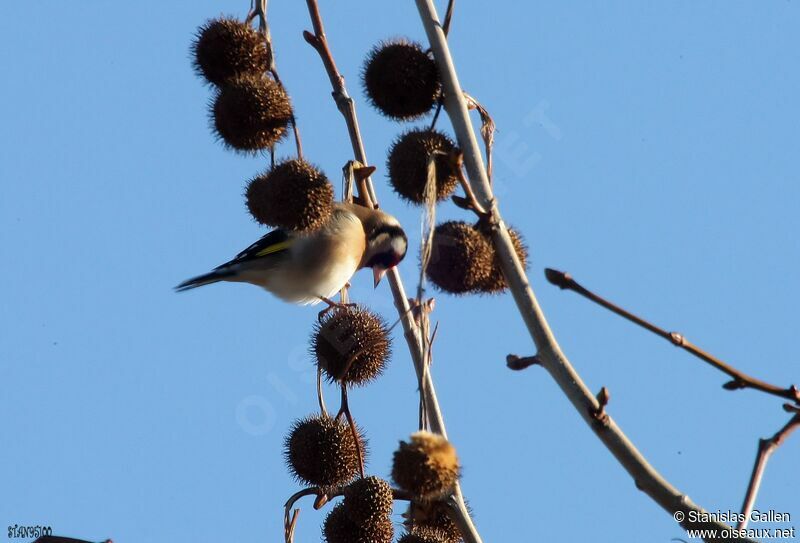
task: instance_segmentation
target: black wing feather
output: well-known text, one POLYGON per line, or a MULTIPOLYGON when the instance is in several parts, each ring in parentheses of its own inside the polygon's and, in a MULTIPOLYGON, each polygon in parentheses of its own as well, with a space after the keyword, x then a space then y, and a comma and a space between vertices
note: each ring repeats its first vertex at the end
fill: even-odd
MULTIPOLYGON (((217 269, 223 268, 235 264, 259 258, 258 253, 271 246, 288 241, 290 237, 287 231, 281 229, 277 229, 268 233, 238 254, 232 260, 221 265, 217 269)), ((279 254, 281 251, 271 254, 279 254)))

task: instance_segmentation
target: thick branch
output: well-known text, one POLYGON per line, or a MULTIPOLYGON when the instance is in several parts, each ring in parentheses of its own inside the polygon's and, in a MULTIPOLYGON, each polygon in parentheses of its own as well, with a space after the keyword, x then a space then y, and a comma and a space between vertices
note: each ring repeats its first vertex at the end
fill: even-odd
MULTIPOLYGON (((414 321, 412 311, 398 270, 394 266, 387 274, 396 308, 400 317, 404 333, 415 368, 431 430, 446 437, 446 429, 430 372, 426 370, 426 364, 422 338, 419 328, 414 321)), ((364 166, 369 165, 361 136, 354 102, 347 92, 344 78, 338 70, 329 47, 318 5, 316 0, 306 0, 314 32, 304 32, 304 38, 319 54, 331 82, 333 98, 346 123, 355 159, 364 166)), ((466 543, 481 543, 481 538, 474 526, 461 493, 460 485, 456 485, 455 493, 459 513, 462 517, 462 524, 470 528, 462 533, 466 543)), ((371 178, 365 177, 360 197, 368 207, 378 207, 378 201, 371 178)))
MULTIPOLYGON (((534 295, 496 204, 469 116, 463 92, 459 83, 447 41, 442 29, 432 0, 415 0, 442 79, 445 96, 445 108, 451 120, 459 145, 463 152, 469 179, 477 196, 485 209, 489 210, 493 220, 492 241, 499 256, 502 270, 521 315, 537 348, 541 362, 585 421, 633 478, 639 488, 671 514, 681 511, 689 518, 688 511, 702 512, 701 508, 670 484, 651 466, 610 417, 605 425, 598 425, 593 415, 598 412, 600 406, 561 350, 534 295)), ((726 529, 726 525, 713 522, 711 528, 726 529)))
POLYGON ((582 286, 567 273, 547 268, 545 272, 546 277, 549 282, 563 289, 571 290, 607 309, 663 338, 709 364, 734 379, 722 385, 728 390, 735 390, 745 388, 750 388, 793 401, 800 405, 800 391, 794 384, 785 389, 750 376, 726 363, 720 359, 694 345, 681 334, 677 332, 669 332, 603 298, 582 286))

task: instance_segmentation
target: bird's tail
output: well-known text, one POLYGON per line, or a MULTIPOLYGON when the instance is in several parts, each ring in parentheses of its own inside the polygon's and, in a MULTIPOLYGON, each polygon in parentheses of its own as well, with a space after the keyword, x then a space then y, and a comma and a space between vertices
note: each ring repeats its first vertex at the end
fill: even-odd
POLYGON ((196 288, 202 286, 218 282, 235 274, 228 270, 214 270, 214 271, 195 277, 183 282, 175 287, 175 292, 180 292, 196 288))

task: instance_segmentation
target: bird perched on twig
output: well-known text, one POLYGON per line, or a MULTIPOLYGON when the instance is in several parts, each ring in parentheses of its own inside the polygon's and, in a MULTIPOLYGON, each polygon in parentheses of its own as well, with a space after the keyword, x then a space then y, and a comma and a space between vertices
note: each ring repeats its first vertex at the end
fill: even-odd
POLYGON ((372 267, 375 287, 387 271, 401 262, 407 252, 407 237, 396 218, 384 212, 349 203, 336 203, 328 221, 318 229, 306 234, 277 229, 267 234, 229 261, 206 274, 188 280, 175 287, 178 292, 221 281, 245 282, 260 286, 285 301, 304 305, 327 301, 344 287, 358 269, 372 267))

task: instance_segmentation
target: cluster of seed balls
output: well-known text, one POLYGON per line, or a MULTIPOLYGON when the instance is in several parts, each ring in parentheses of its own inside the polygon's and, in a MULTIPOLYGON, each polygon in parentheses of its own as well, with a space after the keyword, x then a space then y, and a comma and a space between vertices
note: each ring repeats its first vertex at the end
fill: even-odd
MULTIPOLYGON (((504 291, 509 287, 500 267, 500 258, 489 238, 489 228, 482 225, 480 221, 476 224, 471 224, 461 221, 450 221, 437 225, 434 231, 430 259, 427 269, 428 277, 442 291, 454 294, 484 293, 494 294, 504 291)), ((519 260, 527 267, 528 252, 523 240, 515 229, 508 230, 519 260)))
MULTIPOLYGON (((396 120, 413 120, 427 113, 433 108, 441 93, 441 83, 435 61, 417 43, 402 39, 380 43, 369 53, 362 74, 363 85, 370 102, 383 114, 396 120)), ((442 291, 454 294, 481 293, 501 293, 508 287, 501 270, 499 258, 490 241, 487 227, 452 221, 438 225, 435 230, 431 257, 427 270, 429 278, 442 291)), ((458 184, 453 158, 458 151, 453 141, 441 132, 427 128, 409 130, 397 138, 390 148, 387 163, 389 179, 396 193, 409 202, 416 204, 425 204, 429 165, 431 158, 435 165, 436 200, 441 201, 451 196, 458 184)), ((509 230, 518 258, 527 266, 527 248, 518 232, 509 230)))
MULTIPOLYGON (((355 444, 346 422, 322 416, 297 421, 286 442, 286 455, 290 468, 299 480, 327 491, 343 488, 344 499, 331 510, 324 521, 323 530, 324 540, 329 543, 390 543, 395 535, 390 516, 393 508, 394 491, 387 481, 375 476, 354 479, 358 468, 355 457, 355 444)), ((392 478, 401 491, 411 497, 412 501, 406 514, 406 533, 398 540, 402 543, 459 543, 462 539, 457 528, 447 515, 442 500, 452 494, 460 473, 459 461, 452 445, 444 437, 426 432, 412 434, 410 441, 401 443, 393 458, 392 478)), ((363 448, 363 438, 359 433, 359 439, 363 448)))
MULTIPOLYGON (((441 94, 441 84, 437 66, 431 55, 415 42, 403 39, 380 42, 368 55, 362 71, 362 83, 368 99, 377 110, 386 116, 398 121, 411 121, 425 115, 434 107, 441 94)), ((436 166, 436 199, 440 201, 450 196, 457 186, 458 180, 452 167, 450 157, 455 149, 454 141, 439 131, 427 129, 411 129, 398 137, 391 147, 387 164, 389 179, 395 191, 407 201, 418 204, 425 203, 425 187, 428 176, 428 160, 433 156, 436 166)))
MULTIPOLYGON (((264 36, 247 23, 231 18, 209 20, 199 31, 193 47, 195 69, 216 89, 210 112, 213 130, 226 146, 238 152, 251 153, 272 149, 286 134, 294 118, 291 103, 283 87, 270 75, 271 53, 264 36)), ((394 536, 390 516, 394 493, 387 482, 374 476, 354 480, 360 470, 359 455, 366 456, 366 441, 358 428, 354 433, 346 421, 323 415, 296 420, 285 442, 285 456, 291 471, 300 482, 326 489, 345 487, 344 500, 329 513, 322 532, 329 543, 389 543, 394 536)), ((401 444, 394 457, 392 477, 399 488, 412 496, 402 543, 455 543, 461 540, 458 530, 446 514, 441 500, 451 494, 461 471, 454 448, 443 437, 420 431, 401 444)), ((360 386, 373 380, 383 371, 391 349, 385 322, 363 307, 333 309, 320 321, 312 336, 312 350, 319 366, 330 382, 360 386)), ((330 215, 333 203, 333 186, 324 174, 301 158, 282 161, 249 182, 246 193, 248 211, 262 224, 298 231, 317 229, 330 215)), ((435 62, 418 44, 403 40, 381 43, 370 54, 363 72, 364 87, 373 105, 388 116, 398 120, 414 120, 432 110, 442 90, 435 62)), ((485 232, 478 227, 452 222, 437 226, 429 275, 442 290, 458 293, 475 291, 494 292, 506 287, 485 232)), ((459 183, 451 159, 456 150, 453 141, 439 131, 412 129, 401 135, 393 144, 386 164, 396 193, 413 203, 424 203, 430 158, 435 162, 437 202, 450 196, 459 183)), ((518 235, 512 236, 522 258, 526 251, 518 235)))
MULTIPOLYGON (((385 323, 382 318, 361 305, 335 307, 323 315, 313 331, 311 339, 311 354, 315 357, 317 365, 330 382, 335 382, 345 386, 362 386, 372 381, 382 373, 391 352, 390 337, 385 323)), ((358 429, 355 437, 348 423, 341 418, 336 419, 324 415, 308 417, 295 422, 285 442, 285 455, 289 468, 299 482, 323 488, 339 488, 350 482, 360 470, 358 450, 366 456, 366 442, 358 429)))
MULTIPOLYGON (((394 494, 388 482, 376 476, 357 478, 361 468, 359 458, 367 456, 366 441, 360 429, 353 430, 344 417, 334 418, 327 415, 317 415, 295 421, 285 441, 284 455, 291 472, 299 482, 328 491, 343 489, 344 500, 330 511, 323 525, 324 540, 330 543, 390 543, 395 535, 391 518, 394 494)), ((392 478, 399 488, 413 498, 407 514, 406 532, 399 541, 405 543, 457 543, 462 540, 458 530, 446 514, 442 500, 452 493, 460 472, 459 462, 453 447, 445 438, 426 432, 420 432, 411 436, 410 442, 401 442, 394 456, 392 478)), ((372 381, 382 373, 390 354, 391 346, 385 321, 362 306, 335 307, 323 315, 312 333, 311 350, 318 366, 329 381, 348 386, 362 386, 372 381)))
POLYGON ((462 540, 460 532, 447 514, 443 500, 452 494, 459 477, 461 469, 455 448, 442 436, 428 432, 420 431, 412 435, 408 442, 401 441, 393 459, 392 478, 397 486, 411 495, 412 500, 406 515, 406 533, 399 539, 399 543, 457 543, 462 540))
MULTIPOLYGON (((289 469, 299 482, 329 491, 343 488, 344 500, 330 511, 323 525, 324 540, 330 543, 391 543, 394 534, 391 518, 394 496, 390 483, 374 476, 357 478, 360 471, 359 456, 366 457, 366 441, 360 429, 353 430, 345 419, 319 415, 297 420, 286 437, 284 453, 289 469)), ((398 540, 403 543, 457 543, 462 540, 458 529, 447 515, 442 500, 451 494, 460 474, 459 462, 454 447, 443 437, 427 432, 418 432, 407 442, 401 442, 393 460, 392 478, 399 488, 412 498, 406 517, 406 533, 398 540)), ((382 373, 390 353, 390 343, 385 321, 361 306, 335 308, 324 315, 316 326, 311 339, 311 351, 319 367, 329 381, 349 386, 361 386, 370 382, 382 373)))
MULTIPOLYGON (((344 417, 336 418, 323 415, 305 418, 295 422, 285 441, 285 457, 290 470, 299 482, 330 491, 344 487, 345 500, 333 508, 326 518, 323 528, 325 540, 334 543, 390 543, 394 535, 393 525, 390 518, 393 504, 392 490, 386 481, 376 477, 356 478, 361 469, 359 451, 362 459, 366 457, 366 441, 358 427, 354 432, 344 417)), ((377 315, 361 306, 343 306, 334 308, 323 315, 312 333, 311 351, 320 369, 329 381, 348 386, 361 386, 370 382, 381 374, 390 355, 391 345, 385 322, 377 315)))
MULTIPOLYGON (((211 128, 228 149, 249 154, 272 149, 284 138, 294 120, 291 102, 283 86, 270 75, 271 53, 264 35, 249 24, 227 16, 210 20, 199 29, 193 45, 193 59, 196 72, 215 88, 210 108, 211 128)), ((245 196, 247 207, 254 219, 261 224, 297 231, 307 231, 320 227, 328 218, 332 210, 334 193, 332 185, 324 174, 305 160, 298 158, 280 162, 266 172, 249 180, 245 196)))

